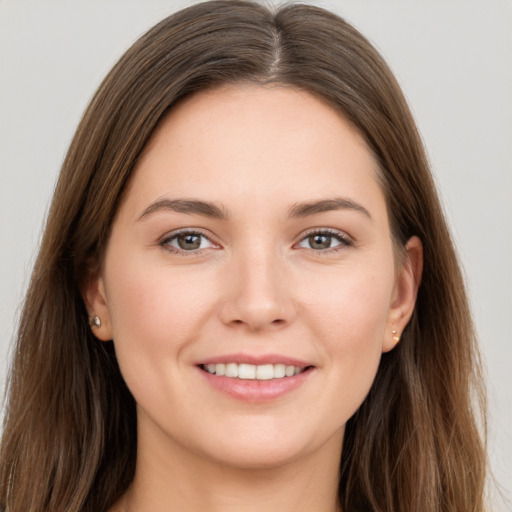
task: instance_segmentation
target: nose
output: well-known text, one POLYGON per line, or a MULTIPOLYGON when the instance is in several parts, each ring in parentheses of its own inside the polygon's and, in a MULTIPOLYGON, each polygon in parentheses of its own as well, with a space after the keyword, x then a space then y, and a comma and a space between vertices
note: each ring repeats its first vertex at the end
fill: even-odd
POLYGON ((262 249, 256 253, 253 249, 250 254, 241 254, 231 264, 227 272, 226 280, 224 284, 226 292, 220 308, 220 318, 224 324, 236 327, 243 327, 252 331, 270 330, 282 328, 292 322, 295 315, 295 308, 291 294, 292 288, 287 281, 286 262, 272 251, 262 249))

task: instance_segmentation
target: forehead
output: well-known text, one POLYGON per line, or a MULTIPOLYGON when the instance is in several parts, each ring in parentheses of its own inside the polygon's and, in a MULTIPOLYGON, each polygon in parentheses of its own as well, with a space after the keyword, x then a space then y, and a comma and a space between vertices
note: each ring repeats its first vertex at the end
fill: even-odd
POLYGON ((223 202, 228 201, 242 208, 249 197, 255 203, 289 202, 311 200, 348 194, 371 203, 381 193, 377 178, 379 173, 376 161, 359 132, 326 102, 307 92, 292 87, 247 85, 228 85, 196 94, 177 105, 157 128, 146 147, 134 171, 128 193, 140 209, 142 203, 166 195, 187 197, 192 195, 223 202))

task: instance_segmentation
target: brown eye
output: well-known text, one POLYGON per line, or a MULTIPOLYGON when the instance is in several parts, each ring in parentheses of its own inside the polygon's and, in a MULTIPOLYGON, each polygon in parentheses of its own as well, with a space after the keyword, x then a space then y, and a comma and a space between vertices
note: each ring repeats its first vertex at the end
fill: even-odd
POLYGON ((313 232, 301 240, 298 245, 299 247, 318 251, 325 251, 330 249, 346 247, 351 245, 350 239, 342 233, 332 233, 329 231, 313 232))
POLYGON ((201 244, 201 235, 193 234, 181 234, 176 237, 177 242, 180 249, 185 250, 195 250, 200 248, 201 244))
POLYGON ((313 249, 321 250, 330 248, 332 243, 332 236, 323 234, 315 234, 308 237, 309 246, 313 249))
POLYGON ((171 236, 164 240, 161 244, 163 247, 172 252, 188 252, 199 251, 203 249, 211 248, 215 246, 206 236, 197 232, 185 231, 171 236))

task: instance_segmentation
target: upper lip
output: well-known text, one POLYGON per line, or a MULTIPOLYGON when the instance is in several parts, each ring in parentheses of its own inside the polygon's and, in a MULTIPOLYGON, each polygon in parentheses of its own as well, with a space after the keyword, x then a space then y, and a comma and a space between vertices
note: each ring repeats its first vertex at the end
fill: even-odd
POLYGON ((199 361, 197 365, 220 364, 225 363, 248 364, 256 366, 270 364, 283 364, 288 366, 303 367, 314 366, 309 362, 292 357, 276 354, 263 354, 259 355, 239 353, 235 353, 206 358, 199 361))

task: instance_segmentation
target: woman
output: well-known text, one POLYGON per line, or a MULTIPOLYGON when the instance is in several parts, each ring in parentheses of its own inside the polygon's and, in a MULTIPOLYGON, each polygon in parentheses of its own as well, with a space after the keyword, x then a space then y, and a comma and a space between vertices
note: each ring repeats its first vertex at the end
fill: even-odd
POLYGON ((396 81, 376 51, 356 30, 334 15, 315 7, 291 6, 272 11, 251 2, 217 1, 192 6, 162 21, 131 47, 103 82, 83 117, 64 163, 22 315, 11 380, 1 455, 0 505, 8 511, 261 510, 399 510, 483 510, 485 456, 471 397, 480 397, 478 355, 460 271, 414 123, 396 81))

